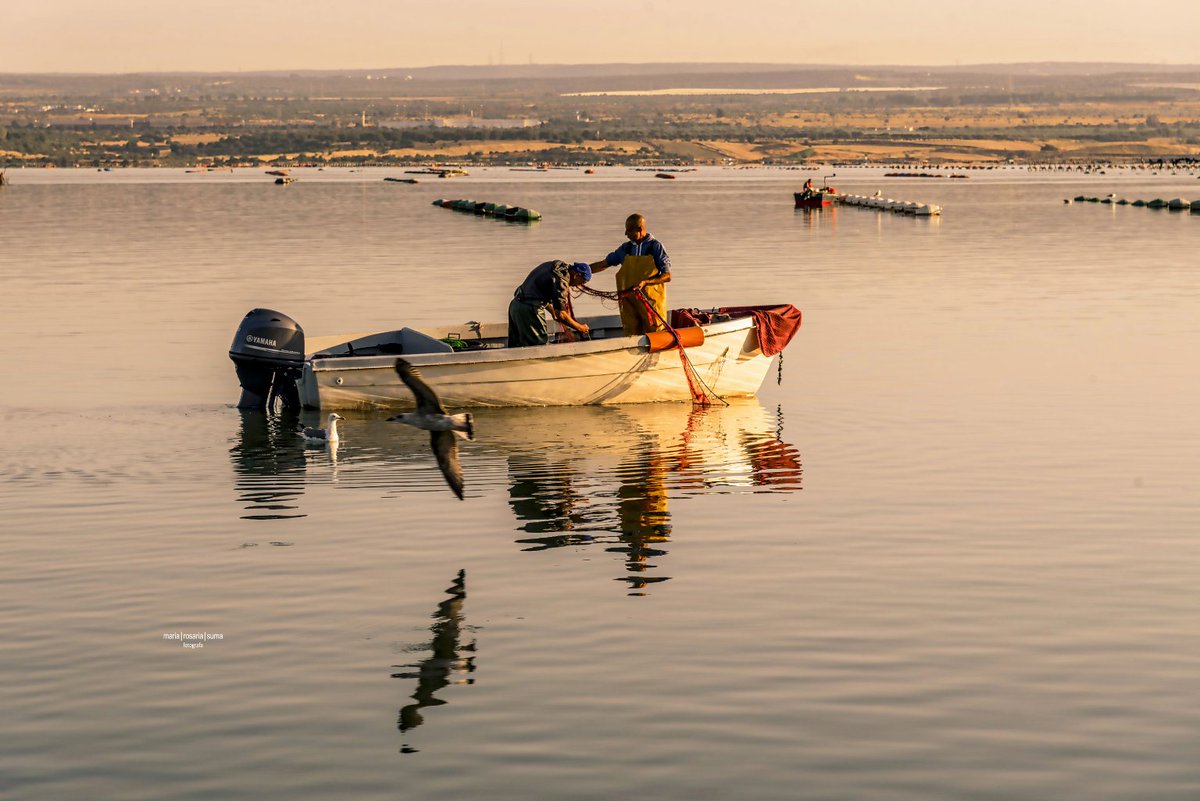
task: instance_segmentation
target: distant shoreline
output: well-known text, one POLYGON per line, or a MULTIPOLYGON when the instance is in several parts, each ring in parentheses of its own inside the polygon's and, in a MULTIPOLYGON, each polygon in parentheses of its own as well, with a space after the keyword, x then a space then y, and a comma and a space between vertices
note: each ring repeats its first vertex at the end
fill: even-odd
POLYGON ((1044 143, 1014 140, 926 140, 879 142, 800 143, 784 141, 750 143, 723 141, 628 140, 619 142, 587 142, 572 146, 543 142, 446 142, 437 146, 386 150, 357 149, 319 153, 294 151, 182 159, 145 156, 131 158, 122 153, 99 154, 79 159, 51 159, 42 154, 24 154, 0 149, 0 169, 45 168, 171 168, 210 169, 291 167, 424 167, 442 165, 485 166, 640 167, 673 166, 774 166, 802 168, 841 165, 907 167, 938 165, 957 167, 1010 165, 1055 167, 1179 165, 1200 164, 1200 149, 1180 142, 1123 142, 1103 144, 1058 142, 1049 153, 1044 143))
POLYGON ((0 171, 10 183, 14 173, 52 171, 106 172, 115 170, 180 171, 199 174, 240 172, 245 173, 279 174, 271 171, 296 169, 317 170, 403 170, 407 173, 424 170, 431 173, 411 182, 433 185, 453 185, 453 180, 438 181, 438 170, 460 170, 464 176, 472 169, 508 169, 529 172, 579 171, 587 169, 622 168, 652 173, 656 170, 671 169, 689 172, 699 168, 734 170, 771 170, 813 173, 841 169, 892 170, 886 177, 908 179, 966 177, 955 173, 962 171, 981 171, 1012 169, 1049 172, 1101 172, 1107 170, 1200 172, 1200 156, 1174 159, 1130 160, 1105 160, 1057 163, 1026 161, 922 161, 904 162, 841 160, 815 161, 799 164, 772 162, 713 164, 688 164, 670 161, 641 163, 582 162, 578 163, 528 162, 477 162, 458 159, 438 159, 400 164, 392 162, 366 160, 323 163, 286 159, 229 165, 168 165, 149 163, 98 167, 90 165, 14 164, 0 165, 0 171), (935 175, 928 170, 943 171, 935 175))
POLYGON ((913 92, 929 92, 943 90, 945 86, 863 86, 859 87, 806 87, 784 88, 676 88, 645 90, 605 90, 563 93, 562 97, 641 97, 676 96, 777 95, 848 93, 913 92))
POLYGON ((911 167, 926 163, 1044 164, 1137 163, 1200 158, 1200 67, 1058 64, 916 68, 693 64, 689 65, 570 65, 517 67, 242 74, 150 74, 107 77, 59 75, 0 76, 0 165, 41 164, 92 166, 230 166, 235 164, 420 165, 441 161, 503 165, 821 164, 859 162, 911 167))

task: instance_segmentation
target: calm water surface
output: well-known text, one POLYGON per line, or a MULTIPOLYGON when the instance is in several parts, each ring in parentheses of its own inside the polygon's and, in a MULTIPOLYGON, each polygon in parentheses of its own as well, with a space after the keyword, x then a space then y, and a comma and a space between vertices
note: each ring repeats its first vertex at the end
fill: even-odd
POLYGON ((853 208, 798 213, 789 200, 806 172, 705 169, 670 182, 614 167, 593 175, 476 170, 468 179, 385 184, 383 170, 298 171, 299 183, 279 188, 257 173, 15 171, 0 195, 2 334, 0 597, 0 784, 11 799, 612 799, 1195 799, 1200 796, 1200 486, 1200 313, 1200 216, 1061 201, 1072 196, 1200 197, 1195 174, 1068 176, 990 170, 964 181, 884 179, 881 170, 838 170, 841 190, 942 204, 945 216, 927 221, 853 208), (423 434, 351 413, 337 452, 304 447, 289 417, 240 412, 228 346, 241 315, 256 305, 284 310, 311 335, 502 318, 513 287, 540 260, 595 260, 619 243, 625 214, 640 209, 675 261, 672 306, 790 302, 805 310, 804 326, 756 399, 702 411, 683 404, 478 412, 478 440, 463 447, 468 500, 454 500, 434 468, 423 434), (433 208, 436 196, 502 201, 542 210, 542 223, 519 226, 433 208), (210 634, 199 649, 163 635, 210 634))

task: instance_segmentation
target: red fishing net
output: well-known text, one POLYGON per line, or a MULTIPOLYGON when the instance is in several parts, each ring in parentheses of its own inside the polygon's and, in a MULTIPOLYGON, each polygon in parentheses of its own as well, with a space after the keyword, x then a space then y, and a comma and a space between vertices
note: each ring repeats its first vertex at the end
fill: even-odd
POLYGON ((641 290, 634 289, 611 292, 593 289, 582 285, 577 288, 585 294, 610 300, 618 300, 624 297, 632 296, 637 298, 645 308, 647 318, 651 319, 658 318, 674 339, 675 344, 693 401, 696 405, 707 406, 711 404, 710 396, 716 398, 699 377, 686 352, 673 325, 662 319, 641 290))

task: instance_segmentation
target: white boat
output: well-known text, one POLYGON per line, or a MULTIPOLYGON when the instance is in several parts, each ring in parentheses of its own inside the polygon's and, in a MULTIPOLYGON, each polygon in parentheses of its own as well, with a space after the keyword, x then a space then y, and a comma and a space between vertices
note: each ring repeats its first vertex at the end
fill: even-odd
MULTIPOLYGON (((402 408, 413 404, 413 396, 394 371, 397 355, 416 365, 447 407, 512 406, 552 406, 687 401, 693 396, 680 353, 670 333, 625 337, 617 314, 581 319, 591 327, 593 339, 519 348, 506 348, 507 324, 467 324, 418 330, 406 328, 371 334, 312 338, 305 346, 303 331, 288 317, 272 310, 255 309, 246 316, 230 350, 243 388, 241 407, 266 406, 277 394, 286 403, 324 409, 402 408)), ((799 326, 800 313, 792 307, 750 307, 702 312, 703 325, 677 329, 701 390, 721 398, 755 396, 770 369, 776 350, 760 345, 759 326, 763 321, 773 329, 767 339, 781 349, 799 326), (769 309, 791 310, 782 315, 769 309)))

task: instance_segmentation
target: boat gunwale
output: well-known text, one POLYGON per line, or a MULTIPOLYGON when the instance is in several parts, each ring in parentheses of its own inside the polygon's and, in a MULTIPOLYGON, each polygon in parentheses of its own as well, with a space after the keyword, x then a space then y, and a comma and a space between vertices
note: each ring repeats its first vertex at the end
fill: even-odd
MULTIPOLYGON (((392 368, 398 356, 415 365, 425 367, 504 362, 545 361, 627 350, 646 351, 650 345, 647 335, 638 335, 535 346, 429 353, 391 354, 310 356, 305 359, 314 374, 320 372, 392 368)), ((699 326, 704 330, 706 339, 757 327, 753 315, 699 326)))

